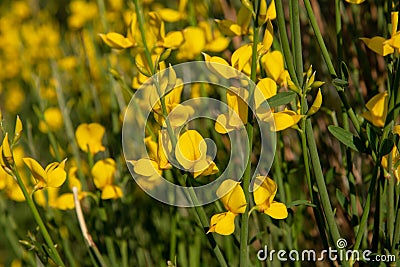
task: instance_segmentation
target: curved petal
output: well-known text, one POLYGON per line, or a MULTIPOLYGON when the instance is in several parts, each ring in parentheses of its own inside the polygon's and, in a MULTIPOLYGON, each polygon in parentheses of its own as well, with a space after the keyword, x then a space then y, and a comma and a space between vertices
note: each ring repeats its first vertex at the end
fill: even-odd
POLYGON ((59 187, 65 182, 67 174, 65 170, 64 169, 66 159, 65 159, 60 163, 56 163, 49 164, 46 168, 47 178, 46 182, 48 187, 59 187))
POLYGON ((277 190, 277 184, 270 178, 266 176, 257 176, 255 182, 257 187, 255 189, 253 195, 255 203, 259 208, 260 211, 262 212, 270 207, 276 194, 277 190))
POLYGON ((275 219, 283 219, 287 218, 288 214, 286 206, 282 203, 278 202, 273 202, 268 209, 264 210, 264 213, 275 219))
POLYGON ((23 161, 25 164, 29 169, 35 180, 38 182, 46 183, 47 177, 45 170, 42 167, 37 161, 32 158, 23 158, 23 161))
POLYGON ((235 229, 234 220, 236 216, 237 215, 233 213, 228 211, 228 212, 217 214, 212 216, 210 223, 210 228, 208 232, 215 232, 222 235, 229 235, 233 233, 235 229))
POLYGON ((218 197, 220 197, 226 209, 236 214, 243 213, 245 210, 247 204, 243 190, 239 182, 235 181, 231 179, 226 179, 228 180, 223 181, 218 189, 216 193, 218 197))

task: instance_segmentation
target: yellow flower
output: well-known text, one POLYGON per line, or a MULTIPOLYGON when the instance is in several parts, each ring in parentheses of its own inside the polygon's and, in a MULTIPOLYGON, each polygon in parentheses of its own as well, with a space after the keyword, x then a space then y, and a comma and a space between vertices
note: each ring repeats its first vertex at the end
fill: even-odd
POLYGON ((132 163, 134 172, 139 176, 137 180, 138 184, 142 187, 147 189, 151 189, 158 185, 161 181, 161 176, 163 169, 169 169, 173 167, 169 162, 166 155, 166 151, 171 152, 172 148, 172 143, 166 144, 166 138, 162 136, 167 133, 159 130, 158 139, 158 143, 152 140, 151 136, 145 138, 145 143, 148 150, 149 158, 142 158, 136 161, 132 160, 127 162, 132 163))
POLYGON ((195 178, 201 175, 205 176, 214 174, 219 171, 217 167, 214 162, 210 160, 207 156, 207 145, 202 136, 195 130, 188 130, 179 137, 175 150, 175 156, 180 165, 185 169, 193 173, 195 178))
POLYGON ((269 52, 264 55, 261 59, 261 63, 266 72, 268 77, 272 78, 275 82, 281 86, 286 86, 289 76, 288 71, 284 69, 284 61, 283 56, 281 52, 276 50, 276 51, 269 52))
POLYGON ((40 121, 39 126, 39 130, 44 133, 46 133, 50 130, 51 131, 56 131, 62 128, 64 123, 63 124, 63 119, 62 114, 59 108, 55 107, 50 107, 44 111, 44 121, 40 121))
POLYGON ((105 132, 105 128, 101 125, 97 123, 93 123, 89 124, 83 123, 78 126, 75 133, 76 138, 78 145, 82 151, 86 152, 90 152, 91 154, 95 154, 106 149, 102 144, 102 139, 105 132))
POLYGON ((239 214, 244 213, 247 204, 245 198, 243 190, 239 183, 233 180, 229 179, 222 182, 216 193, 221 200, 227 212, 216 214, 212 216, 210 223, 210 227, 208 232, 215 232, 222 235, 229 235, 233 233, 235 228, 234 221, 235 217, 239 214))
MULTIPOLYGON (((169 89, 172 88, 164 97, 165 106, 171 126, 178 127, 184 124, 187 120, 194 112, 193 108, 189 106, 185 106, 180 104, 181 96, 183 89, 183 84, 181 80, 176 78, 175 72, 172 68, 164 72, 159 79, 159 87, 162 94, 169 89)), ((153 116, 158 123, 163 126, 165 122, 165 120, 161 103, 158 93, 154 85, 149 88, 144 90, 151 90, 150 103, 155 103, 152 108, 153 112, 153 116)))
MULTIPOLYGON (((64 193, 56 198, 52 207, 54 207, 61 210, 73 209, 75 206, 73 193, 64 193)), ((82 192, 82 187, 79 179, 76 177, 77 167, 72 167, 69 169, 68 176, 68 185, 71 191, 73 187, 76 187, 78 191, 78 199, 80 200, 87 196, 87 192, 82 192)))
POLYGON ((243 88, 237 88, 231 87, 232 90, 227 90, 226 96, 227 100, 227 103, 230 108, 228 114, 222 114, 217 117, 215 125, 215 130, 220 133, 223 134, 230 132, 230 131, 240 129, 243 125, 247 123, 248 117, 248 106, 246 102, 248 95, 248 91, 243 88))
POLYGON ((36 182, 34 190, 39 190, 48 187, 55 187, 55 188, 59 187, 63 184, 66 179, 66 173, 64 169, 66 160, 65 158, 61 163, 55 162, 49 164, 44 170, 42 167, 37 161, 32 158, 23 158, 24 163, 29 169, 36 182))
POLYGON ((347 2, 351 4, 360 4, 364 2, 366 0, 344 0, 347 2))
POLYGON ((78 29, 83 27, 87 22, 95 18, 98 14, 97 6, 96 4, 92 2, 88 2, 80 0, 75 0, 70 3, 71 16, 68 19, 68 25, 72 28, 78 29))
POLYGON ((281 131, 291 127, 298 123, 303 116, 298 114, 291 110, 276 111, 272 108, 269 110, 262 106, 261 104, 265 101, 277 94, 277 85, 273 79, 269 78, 263 78, 257 84, 257 88, 260 90, 256 90, 254 96, 255 100, 256 114, 262 121, 269 122, 273 122, 271 129, 273 131, 281 131))
POLYGON ((255 186, 257 186, 253 194, 255 203, 259 211, 264 213, 270 216, 275 219, 283 219, 287 218, 288 214, 286 206, 282 203, 274 201, 275 196, 277 191, 277 185, 273 180, 266 176, 257 176, 255 182, 255 186))
POLYGON ((95 186, 102 191, 101 198, 104 199, 116 199, 122 197, 123 194, 121 188, 118 186, 113 184, 114 182, 114 177, 116 170, 116 165, 115 161, 111 158, 105 158, 107 159, 97 161, 93 167, 91 171, 94 181, 95 186))
MULTIPOLYGON (((382 56, 385 56, 391 54, 395 52, 395 50, 400 51, 400 31, 397 31, 398 23, 398 12, 392 12, 391 15, 391 26, 392 24, 391 33, 391 38, 387 39, 384 38, 380 36, 376 36, 371 38, 360 38, 367 46, 370 49, 376 53, 382 56)), ((364 1, 350 1, 357 4, 362 2, 364 1)))
POLYGON ((387 92, 383 92, 378 94, 373 97, 366 103, 366 107, 368 110, 362 113, 362 116, 374 125, 378 127, 382 127, 384 126, 388 110, 388 94, 387 92))
POLYGON ((203 30, 199 27, 193 26, 189 26, 183 30, 183 34, 184 42, 179 48, 176 56, 178 60, 189 60, 193 59, 197 56, 203 51, 206 44, 205 34, 203 30))

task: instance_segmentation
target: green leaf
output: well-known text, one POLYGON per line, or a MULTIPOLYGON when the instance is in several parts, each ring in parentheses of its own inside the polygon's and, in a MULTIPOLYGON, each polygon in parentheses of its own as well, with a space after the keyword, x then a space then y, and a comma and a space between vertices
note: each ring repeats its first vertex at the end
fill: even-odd
POLYGON ((360 150, 356 147, 361 145, 361 141, 358 137, 354 136, 351 132, 340 127, 332 125, 331 124, 328 128, 329 132, 337 139, 342 143, 348 147, 358 152, 360 150))
POLYGON ((337 78, 336 78, 332 80, 332 83, 337 86, 343 89, 343 87, 346 87, 350 84, 345 80, 337 78))
POLYGON ((267 101, 270 107, 275 107, 288 104, 289 103, 296 98, 296 93, 292 92, 281 92, 276 95, 268 99, 267 101))
POLYGON ((341 78, 342 76, 343 80, 348 81, 349 75, 349 71, 347 66, 345 62, 343 60, 341 63, 341 78))
POLYGON ((392 139, 386 138, 388 139, 383 140, 383 141, 380 148, 380 156, 384 156, 390 153, 392 150, 394 146, 394 143, 392 139))
POLYGON ((294 201, 287 205, 287 208, 290 208, 294 206, 304 205, 307 206, 315 207, 317 206, 313 204, 308 200, 298 200, 294 201))

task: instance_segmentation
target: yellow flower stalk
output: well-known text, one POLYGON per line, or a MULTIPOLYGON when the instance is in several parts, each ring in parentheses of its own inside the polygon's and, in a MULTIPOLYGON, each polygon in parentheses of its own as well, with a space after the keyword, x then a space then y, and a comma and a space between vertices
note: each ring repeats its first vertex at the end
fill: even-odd
POLYGON ((119 186, 113 184, 114 182, 114 177, 116 170, 116 165, 115 161, 111 158, 105 158, 107 159, 97 161, 92 168, 91 172, 95 186, 102 191, 101 198, 104 199, 115 199, 123 197, 123 192, 119 186))
POLYGON ((214 232, 223 235, 229 235, 233 233, 235 229, 234 218, 239 214, 244 213, 247 204, 243 190, 239 182, 229 179, 222 182, 216 193, 220 199, 224 206, 227 212, 225 212, 213 215, 210 222, 210 227, 207 233, 214 232))
POLYGON ((102 144, 102 139, 105 132, 105 128, 101 125, 97 123, 92 123, 88 124, 84 123, 78 126, 76 130, 75 135, 78 145, 82 151, 86 152, 90 152, 91 154, 95 154, 101 151, 105 151, 105 147, 102 144))
POLYGON ((59 163, 58 162, 54 162, 50 164, 44 169, 35 159, 31 158, 22 158, 26 166, 27 166, 36 182, 34 190, 39 190, 48 187, 54 187, 56 188, 61 186, 65 182, 67 174, 64 169, 65 165, 66 159, 59 163))
POLYGON ((376 95, 369 100, 366 104, 367 111, 363 112, 362 115, 363 117, 374 125, 378 127, 382 127, 384 126, 388 110, 388 94, 387 92, 383 92, 376 95))
POLYGON ((287 218, 288 214, 286 206, 282 203, 274 201, 275 196, 277 191, 277 184, 270 178, 266 176, 257 176, 255 182, 255 190, 253 194, 255 203, 259 211, 264 213, 275 219, 283 219, 287 218))
POLYGON ((207 145, 204 140, 202 136, 195 130, 188 130, 179 137, 175 150, 175 156, 180 165, 186 170, 192 172, 195 178, 201 175, 205 176, 214 174, 219 171, 217 167, 214 162, 210 160, 207 156, 207 145))

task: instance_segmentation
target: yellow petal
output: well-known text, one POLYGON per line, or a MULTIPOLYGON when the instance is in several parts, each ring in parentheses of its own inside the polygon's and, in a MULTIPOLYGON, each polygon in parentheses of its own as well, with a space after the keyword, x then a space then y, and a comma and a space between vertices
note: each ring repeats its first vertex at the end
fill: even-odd
POLYGON ((400 135, 400 125, 397 125, 393 127, 393 132, 392 130, 393 134, 395 134, 400 135))
POLYGON ((232 54, 231 61, 232 66, 238 70, 241 71, 244 69, 245 65, 249 63, 251 59, 252 55, 252 44, 246 44, 240 47, 232 54))
POLYGON ((261 212, 262 212, 270 207, 276 194, 277 190, 277 184, 270 178, 266 176, 257 176, 255 182, 255 189, 253 194, 255 203, 258 207, 261 212))
POLYGON ((185 169, 190 170, 194 167, 196 161, 206 159, 207 145, 202 136, 195 130, 188 130, 179 137, 175 151, 175 155, 177 160, 185 169))
POLYGON ((194 111, 192 107, 179 104, 177 105, 176 105, 170 113, 169 112, 168 118, 172 127, 178 127, 184 125, 187 121, 190 116, 194 113, 194 111))
POLYGON ((244 213, 247 204, 243 190, 239 182, 230 179, 226 179, 228 180, 223 181, 219 187, 216 193, 218 197, 220 197, 226 209, 236 214, 243 213, 244 213))
POLYGON ((233 233, 235 229, 234 220, 236 216, 237 215, 233 213, 228 211, 228 212, 217 214, 212 216, 210 223, 210 228, 208 232, 215 232, 222 235, 229 235, 233 233))
POLYGON ((10 168, 14 163, 14 161, 11 148, 9 142, 8 137, 8 133, 6 133, 3 139, 2 145, 1 148, 2 148, 1 155, 1 165, 4 167, 2 168, 6 167, 10 168))
POLYGON ((221 52, 225 50, 228 46, 230 41, 229 39, 222 36, 220 36, 218 37, 213 39, 208 42, 207 43, 205 46, 205 50, 207 51, 216 53, 217 52, 221 52))
POLYGON ((271 20, 277 19, 276 18, 276 13, 275 0, 272 0, 268 7, 267 12, 267 18, 271 20))
POLYGON ((391 32, 391 36, 394 36, 396 34, 398 26, 399 14, 399 12, 397 11, 395 12, 391 12, 391 21, 392 27, 391 32))
POLYGON ((123 195, 122 191, 120 187, 115 185, 106 185, 102 190, 101 198, 104 199, 114 199, 121 198, 123 195))
POLYGON ((228 122, 227 115, 225 114, 221 114, 217 116, 216 122, 214 127, 217 132, 221 134, 225 134, 235 129, 229 125, 228 122))
POLYGON ((153 160, 144 158, 142 158, 135 162, 130 162, 133 164, 134 168, 134 172, 142 176, 150 177, 157 173, 160 174, 162 173, 162 170, 160 170, 157 162, 153 160))
POLYGON ((284 62, 282 54, 280 51, 273 51, 265 54, 261 59, 261 61, 265 70, 266 70, 267 76, 271 78, 278 83, 281 74, 284 70, 284 62))
POLYGON ((237 19, 237 23, 241 28, 241 33, 245 33, 247 32, 249 27, 248 27, 251 21, 252 15, 251 11, 244 5, 242 4, 238 12, 237 19))
POLYGON ((248 92, 246 89, 242 88, 237 88, 231 87, 232 90, 227 90, 227 103, 228 105, 236 114, 242 121, 243 124, 246 124, 248 120, 248 106, 245 100, 248 99, 248 92))
POLYGON ((288 214, 286 206, 282 203, 276 202, 272 202, 269 208, 265 210, 264 209, 264 213, 275 219, 283 219, 287 218, 288 214))
POLYGON ((74 209, 75 205, 74 202, 74 198, 72 193, 65 193, 58 197, 55 203, 55 208, 62 210, 73 209, 74 209))
POLYGON ((394 52, 394 49, 389 44, 385 44, 386 40, 385 38, 378 36, 371 38, 360 38, 367 46, 370 49, 376 53, 380 55, 385 56, 394 52))
POLYGON ((275 127, 271 130, 276 131, 281 131, 291 127, 298 123, 299 121, 303 116, 298 114, 293 111, 285 110, 287 111, 281 111, 273 114, 275 125, 275 127))
MULTIPOLYGON (((159 131, 158 138, 158 144, 157 157, 158 161, 159 169, 167 169, 172 168, 172 166, 169 162, 168 160, 167 153, 171 158, 172 149, 172 145, 171 141, 167 138, 169 132, 165 131, 159 131)), ((158 171, 160 174, 162 173, 158 171)))
POLYGON ((231 36, 240 36, 242 33, 242 27, 233 21, 229 20, 215 20, 221 32, 226 35, 231 36))
POLYGON ((91 154, 95 154, 106 149, 105 148, 102 144, 102 139, 105 132, 105 128, 101 125, 97 123, 93 123, 89 124, 83 123, 78 126, 75 133, 78 145, 84 152, 88 152, 88 148, 89 149, 91 154))
POLYGON ((47 179, 45 170, 42 167, 37 161, 32 158, 23 158, 23 160, 25 164, 29 169, 32 175, 37 182, 40 182, 45 183, 46 179, 47 179))
POLYGON ((48 165, 45 170, 47 177, 46 182, 48 187, 59 187, 65 182, 67 174, 66 173, 64 169, 65 165, 65 163, 67 159, 64 159, 61 163, 55 162, 48 165))
POLYGON ((262 78, 257 84, 257 88, 260 90, 255 90, 254 96, 256 109, 259 105, 260 107, 261 103, 275 95, 276 95, 277 91, 277 85, 275 81, 270 78, 262 78))
POLYGON ((400 49, 400 31, 396 33, 389 39, 389 40, 384 43, 384 45, 389 45, 394 48, 399 49, 400 49))
POLYGON ((105 34, 99 34, 100 37, 106 45, 107 45, 111 48, 120 49, 125 49, 134 46, 134 43, 131 42, 130 39, 129 39, 118 33, 112 32, 105 34))
POLYGON ((322 102, 322 96, 321 89, 319 89, 315 99, 312 105, 306 114, 310 116, 314 114, 320 109, 322 102))
POLYGON ((263 49, 265 49, 265 51, 268 51, 272 45, 273 41, 273 36, 274 32, 273 30, 273 26, 271 22, 271 20, 267 20, 267 24, 266 29, 264 33, 264 37, 262 42, 263 46, 263 49))
POLYGON ((366 0, 344 0, 347 2, 351 4, 360 4, 364 2, 366 0))
POLYGON ((21 121, 19 116, 17 116, 15 128, 14 133, 14 142, 18 141, 20 139, 22 132, 23 128, 22 121, 21 121))
POLYGON ((107 158, 107 159, 97 161, 94 165, 91 171, 96 188, 101 189, 102 189, 106 186, 112 184, 114 179, 114 174, 116 170, 116 165, 115 161, 111 158, 107 158))
POLYGON ((164 37, 163 42, 163 47, 168 48, 176 49, 177 48, 182 44, 184 40, 183 33, 179 31, 174 31, 170 32, 164 37))
POLYGON ((363 113, 362 112, 362 116, 373 124, 378 127, 383 127, 386 119, 388 106, 388 94, 387 92, 383 92, 378 94, 373 97, 366 103, 366 108, 369 110, 363 113))
POLYGON ((163 20, 167 22, 176 22, 180 20, 185 17, 184 13, 182 13, 176 10, 169 8, 164 8, 162 9, 157 11, 161 18, 163 20))

